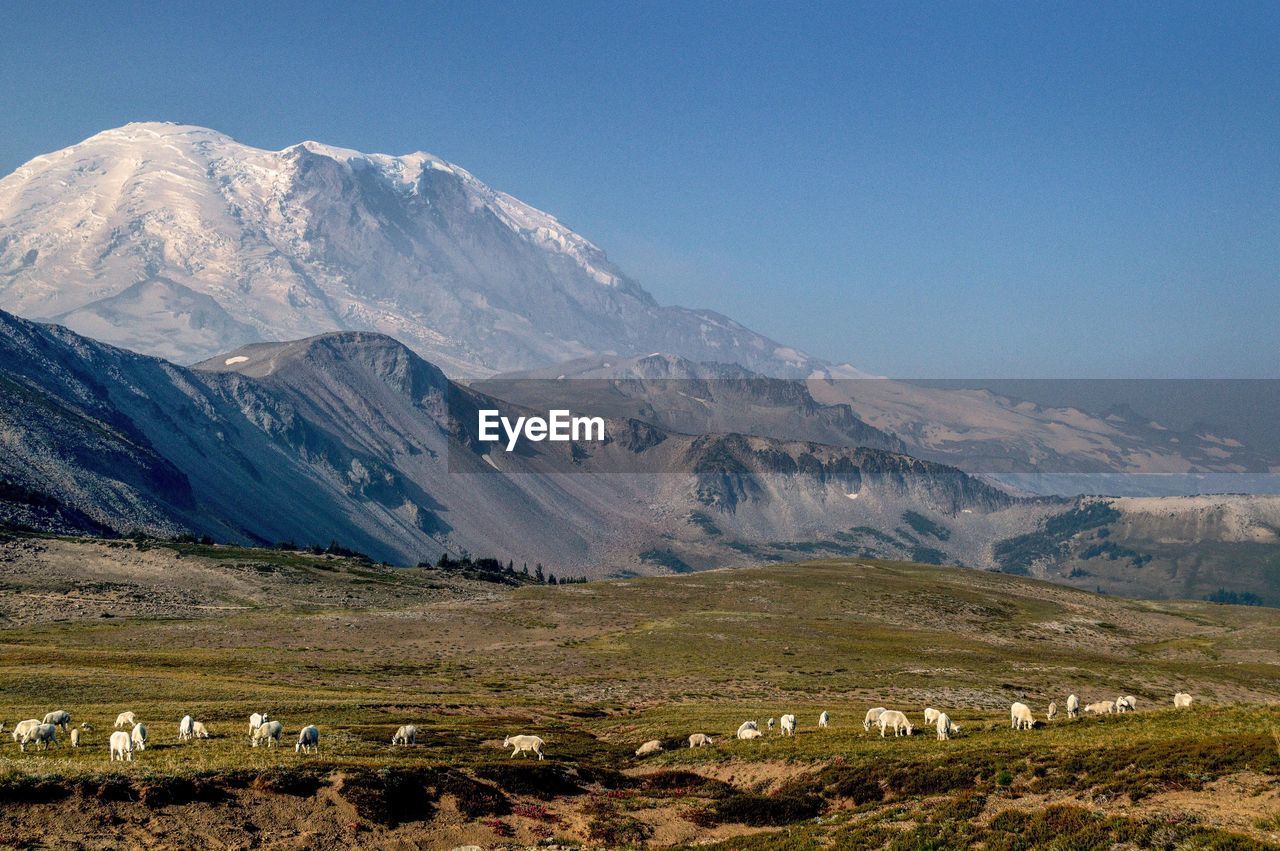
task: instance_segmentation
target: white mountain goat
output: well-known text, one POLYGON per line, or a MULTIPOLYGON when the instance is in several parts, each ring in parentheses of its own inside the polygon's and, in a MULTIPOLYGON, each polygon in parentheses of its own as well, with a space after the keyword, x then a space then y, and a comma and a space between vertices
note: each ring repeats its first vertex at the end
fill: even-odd
POLYGON ((660 740, 648 740, 640 746, 635 752, 636 757, 642 757, 662 752, 664 748, 660 740))
POLYGON ((544 758, 543 752, 544 740, 535 735, 518 735, 505 737, 502 747, 513 747, 512 758, 524 752, 533 752, 540 761, 544 758))
POLYGON ((319 733, 318 728, 314 725, 308 725, 300 731, 297 743, 295 746, 295 752, 312 753, 318 753, 319 733))
POLYGON ((868 710, 864 718, 864 731, 869 731, 873 725, 877 723, 880 715, 887 710, 882 707, 877 707, 868 710))
POLYGON ((896 737, 904 734, 908 736, 913 735, 914 729, 906 715, 898 710, 886 710, 879 715, 878 722, 881 736, 885 737, 887 729, 892 728, 896 737))
POLYGON ((122 731, 112 732, 109 742, 110 761, 115 762, 118 757, 120 761, 132 761, 132 740, 129 733, 122 731))
POLYGON ((278 745, 283 731, 283 725, 278 721, 269 721, 260 724, 254 731, 251 741, 251 747, 258 747, 260 743, 265 743, 265 747, 274 747, 278 745))
POLYGON ((39 744, 41 750, 46 750, 51 746, 57 746, 57 726, 53 724, 42 724, 28 730, 23 736, 20 742, 20 748, 24 753, 28 744, 39 744))
POLYGON ((46 714, 43 719, 43 723, 48 724, 52 724, 60 728, 65 732, 70 726, 72 719, 70 714, 64 710, 56 710, 46 714))

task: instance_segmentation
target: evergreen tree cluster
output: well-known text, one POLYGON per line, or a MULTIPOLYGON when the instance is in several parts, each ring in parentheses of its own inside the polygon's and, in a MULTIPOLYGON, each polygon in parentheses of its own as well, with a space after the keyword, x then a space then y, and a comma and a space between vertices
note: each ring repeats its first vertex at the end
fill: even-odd
POLYGON ((586 577, 572 577, 559 578, 553 573, 546 571, 541 563, 537 563, 531 573, 527 562, 518 572, 512 559, 504 565, 496 558, 483 558, 475 559, 466 554, 456 558, 444 552, 433 566, 430 562, 419 562, 418 567, 433 567, 447 572, 459 574, 466 578, 515 586, 531 584, 559 585, 585 583, 586 577))

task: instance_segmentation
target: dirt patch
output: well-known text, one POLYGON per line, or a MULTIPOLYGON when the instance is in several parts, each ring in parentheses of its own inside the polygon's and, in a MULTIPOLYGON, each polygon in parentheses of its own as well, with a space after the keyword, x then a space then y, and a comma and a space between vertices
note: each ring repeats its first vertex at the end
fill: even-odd
MULTIPOLYGON (((739 788, 762 792, 773 792, 788 782, 813 773, 816 768, 812 765, 783 762, 763 761, 758 762, 732 761, 697 766, 699 775, 739 788)), ((641 778, 658 773, 654 768, 641 768, 628 771, 628 775, 641 778)))

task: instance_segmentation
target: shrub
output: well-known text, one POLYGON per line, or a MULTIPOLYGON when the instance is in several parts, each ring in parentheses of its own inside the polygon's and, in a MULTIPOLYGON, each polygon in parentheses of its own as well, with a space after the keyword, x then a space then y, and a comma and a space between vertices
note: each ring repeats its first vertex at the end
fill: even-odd
POLYGON ((443 778, 438 787, 438 794, 452 796, 460 813, 470 821, 485 816, 497 816, 506 815, 511 812, 511 804, 506 795, 495 785, 476 780, 460 772, 451 771, 443 778))
POLYGON ((789 784, 771 795, 746 792, 737 792, 729 794, 714 803, 713 810, 715 820, 720 823, 736 823, 760 827, 783 826, 811 819, 819 815, 825 808, 825 801, 812 783, 800 784, 789 784))
POLYGON ((986 796, 972 790, 966 790, 942 802, 931 812, 931 820, 953 822, 966 821, 976 818, 981 815, 985 808, 986 796))
POLYGON ((530 795, 543 800, 550 800, 556 796, 581 795, 584 790, 565 768, 552 764, 529 764, 525 765, 496 763, 480 767, 476 772, 479 777, 492 781, 502 790, 515 795, 530 795))
POLYGON ((403 822, 426 821, 435 815, 434 798, 427 792, 428 772, 418 771, 401 771, 385 769, 377 772, 364 772, 347 775, 338 793, 353 806, 361 817, 380 824, 393 827, 403 822))
POLYGON ((827 794, 832 797, 848 799, 857 805, 879 802, 883 800, 885 793, 878 777, 864 768, 832 766, 820 773, 820 778, 825 785, 827 794))
POLYGON ((598 809, 591 815, 588 825, 588 835, 591 840, 600 843, 609 848, 616 848, 643 844, 652 835, 652 827, 629 815, 620 813, 610 808, 606 809, 598 809))

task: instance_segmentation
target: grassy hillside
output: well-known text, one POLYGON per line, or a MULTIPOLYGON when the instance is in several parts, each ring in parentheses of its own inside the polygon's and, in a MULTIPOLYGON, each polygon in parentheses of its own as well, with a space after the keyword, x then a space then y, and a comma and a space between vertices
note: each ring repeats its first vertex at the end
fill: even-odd
POLYGON ((733 847, 808 847, 820 840, 844 845, 1029 847, 1026 837, 1059 832, 1086 848, 1116 842, 1221 847, 1280 839, 1280 708, 1280 622, 1270 610, 1195 602, 1134 602, 1012 576, 902 563, 839 560, 571 586, 510 588, 421 570, 395 571, 341 558, 234 549, 43 540, 0 544, 0 717, 8 723, 61 707, 96 725, 85 748, 21 754, 6 736, 0 743, 0 838, 94 835, 149 844, 181 844, 197 830, 243 842, 246 819, 263 841, 341 847, 355 832, 365 846, 442 846, 556 838, 607 846, 732 839, 733 847), (1139 714, 1055 722, 1021 734, 1008 729, 1008 704, 1024 699, 1042 720, 1050 699, 1062 707, 1069 691, 1088 701, 1136 694, 1139 714), (870 705, 902 708, 917 723, 926 704, 949 711, 964 730, 950 743, 922 734, 895 741, 862 731, 861 716, 870 705), (149 724, 154 745, 125 767, 106 763, 109 722, 126 708, 149 724), (801 735, 746 743, 729 739, 739 722, 797 713, 801 735), (286 724, 285 749, 249 749, 246 716, 263 709, 286 724), (546 762, 511 761, 500 740, 515 732, 536 732, 548 741, 546 762), (177 719, 188 711, 214 731, 208 742, 177 744, 177 719), (323 731, 319 757, 294 755, 291 741, 307 722, 323 731), (416 748, 388 746, 394 727, 409 721, 424 731, 416 748), (693 731, 716 736, 715 747, 693 751, 674 747, 693 731), (631 754, 642 741, 664 739, 669 750, 645 761, 631 754), (1177 688, 1197 696, 1190 711, 1167 709, 1177 688), (813 729, 823 708, 834 715, 830 731, 813 729))

